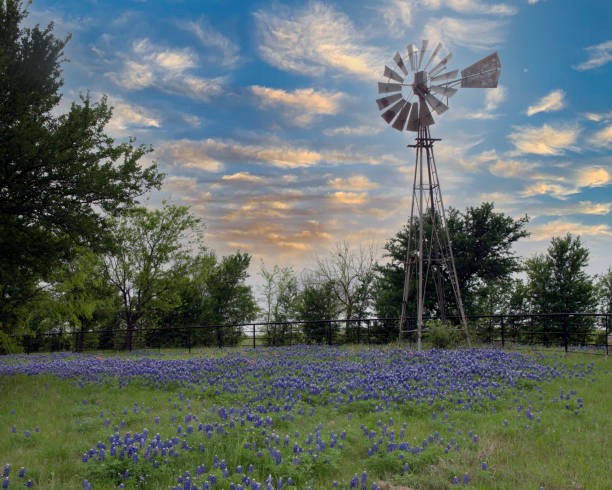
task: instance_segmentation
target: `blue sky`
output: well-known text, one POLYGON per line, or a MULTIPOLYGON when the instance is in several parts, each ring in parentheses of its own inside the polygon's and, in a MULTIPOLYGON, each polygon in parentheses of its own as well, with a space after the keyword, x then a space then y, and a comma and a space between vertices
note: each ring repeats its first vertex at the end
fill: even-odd
POLYGON ((297 271, 314 264, 315 254, 325 254, 340 239, 355 245, 374 243, 379 249, 407 221, 410 199, 413 133, 395 131, 382 120, 375 101, 384 66, 397 50, 405 54, 408 42, 442 41, 442 56, 453 53, 449 67, 462 69, 493 51, 499 51, 503 70, 498 89, 462 89, 450 101, 450 111, 436 118, 431 135, 443 140, 436 144, 436 157, 445 204, 460 209, 488 200, 513 217, 529 215, 531 236, 515 247, 525 257, 544 251, 553 235, 579 234, 591 251, 590 273, 603 272, 612 262, 612 6, 608 0, 525 0, 492 3, 484 0, 284 1, 175 1, 161 2, 36 0, 30 8, 29 24, 55 22, 57 35, 73 34, 66 51, 64 98, 59 110, 66 111, 71 101, 89 90, 95 99, 106 93, 115 109, 108 131, 119 140, 131 135, 156 149, 152 157, 168 176, 162 191, 151 196, 153 206, 165 198, 190 205, 206 224, 205 243, 222 255, 240 248, 253 254, 256 274, 260 258, 268 265, 292 265, 297 271))

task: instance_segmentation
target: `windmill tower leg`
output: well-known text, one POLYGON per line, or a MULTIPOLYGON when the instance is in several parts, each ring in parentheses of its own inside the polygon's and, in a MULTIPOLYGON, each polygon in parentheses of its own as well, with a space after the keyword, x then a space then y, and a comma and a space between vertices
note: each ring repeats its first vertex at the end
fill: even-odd
POLYGON ((468 346, 471 346, 456 270, 450 237, 437 172, 433 150, 433 142, 439 140, 431 138, 428 126, 419 127, 416 145, 412 145, 416 150, 416 154, 409 232, 405 265, 405 274, 399 333, 400 344, 406 323, 407 303, 413 271, 416 269, 417 291, 417 349, 421 351, 425 290, 430 271, 434 274, 433 278, 436 288, 440 310, 444 321, 446 316, 442 277, 444 271, 450 280, 461 322, 465 332, 468 346), (424 215, 430 215, 432 229, 430 238, 424 251, 424 215), (413 235, 415 221, 415 206, 418 216, 418 240, 413 235))

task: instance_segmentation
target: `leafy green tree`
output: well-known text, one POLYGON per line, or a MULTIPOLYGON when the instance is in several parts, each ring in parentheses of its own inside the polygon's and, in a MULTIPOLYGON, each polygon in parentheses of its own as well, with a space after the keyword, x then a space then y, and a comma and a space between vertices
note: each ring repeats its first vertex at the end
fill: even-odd
POLYGON ((201 251, 192 261, 188 268, 185 279, 179 287, 181 300, 179 306, 171 311, 163 317, 162 324, 169 327, 192 326, 204 327, 188 330, 161 332, 161 340, 171 345, 176 345, 176 337, 182 337, 184 345, 188 341, 187 336, 191 334, 191 343, 203 345, 219 345, 235 344, 240 340, 242 333, 239 327, 214 327, 222 325, 238 325, 255 320, 258 310, 251 287, 245 284, 251 257, 246 253, 237 252, 218 260, 213 252, 201 251))
MULTIPOLYGON (((528 221, 527 217, 516 219, 494 211, 494 204, 485 202, 478 207, 468 207, 464 213, 450 207, 447 219, 448 230, 451 236, 456 269, 466 314, 480 313, 496 283, 509 280, 511 274, 521 269, 520 259, 512 252, 512 245, 521 238, 528 235, 525 227, 528 221)), ((379 276, 376 282, 375 307, 380 317, 399 317, 401 305, 404 280, 404 266, 408 242, 409 226, 407 225, 385 244, 387 263, 377 267, 379 276)), ((435 315, 440 313, 441 308, 438 303, 434 284, 431 280, 426 286, 425 313, 435 315)), ((456 313, 452 291, 447 275, 442 270, 447 312, 456 313)), ((411 286, 411 294, 408 300, 408 311, 416 311, 416 281, 411 286)), ((424 226, 425 233, 424 242, 426 248, 431 235, 431 216, 426 216, 424 226)), ((413 225, 413 234, 418 238, 418 222, 413 225)))
POLYGON ((193 217, 189 212, 188 207, 165 204, 161 208, 150 211, 143 207, 137 207, 126 210, 120 217, 111 220, 111 238, 110 251, 104 255, 103 263, 106 279, 114 289, 119 297, 121 305, 121 314, 127 330, 124 347, 131 351, 134 331, 140 322, 176 308, 180 303, 180 285, 187 273, 190 261, 189 246, 190 240, 197 240, 199 220, 193 217))
POLYGON ((601 313, 612 314, 612 267, 609 267, 605 273, 598 276, 596 286, 599 303, 600 311, 601 313))
POLYGON ((54 36, 52 23, 45 29, 20 27, 27 13, 18 0, 0 0, 0 325, 5 330, 16 318, 17 306, 33 298, 39 289, 40 279, 46 280, 60 262, 70 260, 75 244, 98 246, 102 244, 101 236, 106 228, 103 213, 113 213, 134 203, 136 199, 152 188, 159 188, 162 178, 155 165, 142 169, 138 161, 151 150, 142 146, 134 146, 134 140, 117 145, 103 130, 112 115, 105 98, 94 104, 88 95, 72 105, 68 113, 57 116, 53 111, 61 100, 61 63, 65 61, 63 51, 69 39, 60 40, 54 36))
POLYGON ((102 264, 99 258, 91 249, 79 248, 74 259, 64 264, 54 272, 50 298, 49 311, 54 312, 58 322, 67 323, 71 331, 75 332, 76 350, 82 352, 86 339, 97 347, 97 335, 86 336, 86 332, 93 329, 96 323, 111 312, 114 306, 114 296, 112 291, 104 280, 102 264))
MULTIPOLYGON (((546 253, 537 255, 525 261, 525 270, 527 274, 527 279, 523 293, 525 303, 528 307, 530 312, 542 314, 553 313, 585 313, 595 311, 597 304, 597 297, 595 288, 592 280, 585 271, 588 264, 589 252, 587 248, 583 246, 579 236, 574 237, 569 233, 564 237, 553 237, 546 253)), ((591 319, 578 317, 571 317, 569 321, 569 328, 576 333, 570 337, 573 341, 583 342, 587 333, 591 331, 593 324, 591 319)), ((556 339, 562 331, 562 321, 550 318, 550 324, 540 322, 538 326, 540 330, 552 332, 556 339)), ((546 334, 542 334, 543 338, 548 338, 546 334)))
POLYGON ((338 304, 333 293, 334 285, 330 282, 320 282, 315 278, 311 277, 304 279, 302 288, 297 298, 296 307, 297 319, 301 321, 310 322, 302 324, 302 330, 306 342, 313 343, 324 343, 336 337, 338 332, 338 323, 317 322, 317 321, 335 319, 338 312, 338 304))

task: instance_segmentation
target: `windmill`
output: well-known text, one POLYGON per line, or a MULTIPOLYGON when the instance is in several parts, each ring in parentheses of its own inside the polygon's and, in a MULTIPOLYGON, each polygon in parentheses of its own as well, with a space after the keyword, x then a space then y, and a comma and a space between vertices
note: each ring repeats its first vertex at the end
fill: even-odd
POLYGON ((438 139, 432 138, 429 127, 435 123, 431 112, 441 115, 448 110, 448 99, 457 93, 458 88, 497 88, 501 70, 501 64, 497 52, 491 54, 461 71, 447 69, 452 52, 435 62, 443 45, 439 42, 424 65, 429 43, 423 39, 420 50, 412 43, 407 46, 408 67, 399 52, 394 53, 393 61, 402 74, 386 65, 383 76, 387 81, 378 83, 378 93, 386 95, 376 100, 382 118, 396 130, 417 132, 416 144, 407 146, 416 149, 411 210, 399 333, 400 344, 405 330, 407 300, 409 295, 412 273, 417 275, 417 317, 418 351, 421 347, 425 290, 430 273, 434 280, 443 322, 445 318, 445 308, 442 277, 446 275, 450 281, 468 345, 471 345, 455 265, 434 155, 433 145, 438 139), (428 242, 424 251, 424 216, 430 216, 431 230, 428 242), (415 208, 418 216, 418 241, 413 232, 415 208), (439 97, 446 99, 446 104, 439 97))

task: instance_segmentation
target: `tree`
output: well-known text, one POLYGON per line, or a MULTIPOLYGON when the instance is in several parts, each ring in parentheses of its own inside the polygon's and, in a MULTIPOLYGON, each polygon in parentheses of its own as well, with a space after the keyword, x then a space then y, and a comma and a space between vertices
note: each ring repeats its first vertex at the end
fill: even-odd
MULTIPOLYGON (((525 264, 527 279, 524 290, 525 302, 531 312, 540 314, 553 313, 580 313, 593 312, 597 304, 596 291, 592 280, 587 274, 585 270, 588 264, 589 252, 587 248, 583 246, 579 236, 574 237, 569 233, 564 237, 553 237, 546 253, 537 255, 527 260, 525 264)), ((570 319, 570 327, 576 334, 571 336, 572 340, 585 342, 585 335, 592 329, 592 321, 586 318, 574 317, 570 319)), ((553 325, 539 324, 541 330, 551 331, 557 334, 561 333, 561 324, 553 320, 553 325)), ((548 338, 544 333, 541 338, 548 338)))
POLYGON ((267 270, 262 262, 260 270, 260 275, 264 281, 264 283, 261 289, 264 296, 264 320, 267 324, 266 329, 267 342, 274 344, 283 343, 283 339, 289 332, 290 327, 288 322, 295 320, 296 312, 296 303, 298 295, 298 281, 296 275, 291 267, 280 267, 276 264, 272 270, 267 270))
POLYGON ((597 282, 596 286, 599 303, 600 311, 602 313, 608 314, 612 314, 612 267, 609 267, 607 271, 597 277, 597 282))
POLYGON ((321 283, 317 279, 311 275, 303 278, 302 283, 303 285, 296 302, 296 307, 297 319, 301 321, 308 322, 302 325, 302 329, 306 342, 321 343, 331 340, 337 333, 338 327, 337 323, 330 324, 326 322, 318 322, 316 321, 334 319, 338 310, 338 305, 333 293, 334 285, 329 281, 321 283))
POLYGON ((197 231, 199 221, 189 213, 188 207, 164 204, 162 208, 150 211, 142 207, 131 208, 123 213, 119 218, 111 219, 111 238, 110 251, 104 255, 103 264, 107 279, 120 297, 121 311, 126 329, 125 348, 131 351, 133 334, 139 322, 147 316, 172 310, 180 304, 179 285, 186 275, 190 259, 187 239, 192 238, 199 238, 197 231))
POLYGON ((20 26, 27 13, 19 0, 0 0, 0 320, 3 330, 14 320, 16 306, 34 297, 41 279, 46 279, 62 260, 69 260, 76 244, 98 246, 102 244, 101 236, 107 228, 104 213, 114 213, 133 204, 137 198, 152 188, 159 188, 162 178, 155 165, 144 168, 139 167, 139 160, 151 150, 143 146, 134 146, 134 139, 118 145, 103 131, 112 114, 105 98, 94 104, 88 95, 72 105, 69 113, 57 116, 53 112, 61 98, 63 51, 70 37, 60 41, 53 34, 53 23, 43 30, 37 26, 30 30, 20 26))
POLYGON ((352 338, 352 330, 359 328, 359 324, 348 320, 362 319, 367 315, 372 303, 372 289, 374 281, 374 246, 362 247, 357 250, 352 250, 347 242, 338 242, 326 258, 318 257, 316 273, 321 284, 331 283, 333 298, 339 306, 346 321, 346 331, 347 337, 352 338))
MULTIPOLYGON (((509 280, 511 274, 521 269, 520 259, 512 252, 512 245, 521 238, 526 237, 528 233, 525 228, 528 221, 527 217, 516 219, 494 211, 494 204, 485 202, 478 207, 469 207, 462 213, 450 207, 447 219, 447 225, 451 237, 457 275, 466 314, 480 313, 483 306, 490 302, 482 297, 488 296, 496 283, 509 280)), ((379 277, 376 282, 376 309, 380 317, 399 317, 401 305, 404 279, 404 265, 407 251, 409 223, 385 244, 387 263, 377 267, 379 277)), ((435 288, 431 281, 426 284, 426 295, 425 310, 426 314, 439 314, 441 309, 436 297, 435 288)), ((447 308, 456 313, 453 294, 448 277, 443 271, 444 288, 447 308)), ((425 218, 424 228, 425 234, 424 240, 426 249, 431 233, 431 216, 425 218)), ((416 311, 416 294, 411 294, 408 300, 408 311, 416 311)), ((414 222, 412 232, 418 238, 418 223, 414 222)), ((410 288, 411 292, 416 292, 416 282, 410 288)))
MULTIPOLYGON (((69 324, 73 332, 78 332, 75 337, 76 341, 75 350, 82 351, 85 343, 85 332, 93 327, 95 320, 108 314, 113 307, 114 298, 112 292, 104 280, 102 264, 99 258, 91 249, 79 248, 74 259, 62 265, 53 273, 53 281, 50 288, 50 295, 49 310, 54 312, 59 322, 65 322, 69 324)), ((96 340, 91 336, 90 341, 96 340)))

